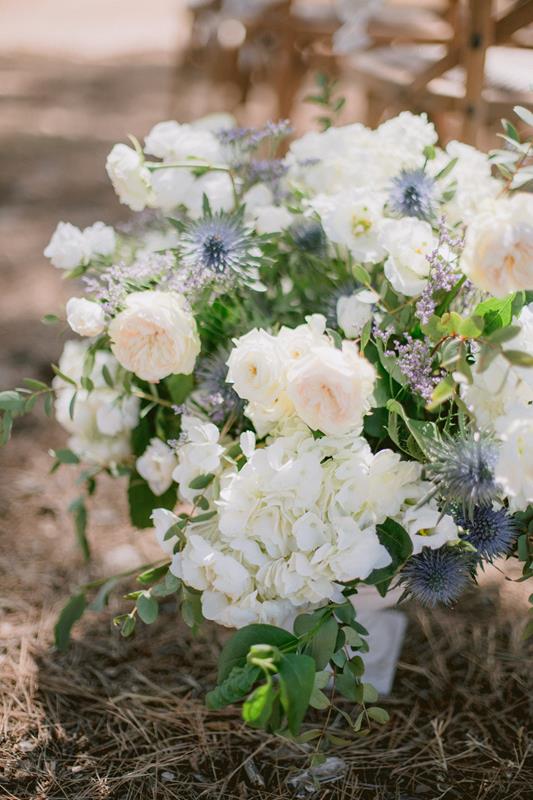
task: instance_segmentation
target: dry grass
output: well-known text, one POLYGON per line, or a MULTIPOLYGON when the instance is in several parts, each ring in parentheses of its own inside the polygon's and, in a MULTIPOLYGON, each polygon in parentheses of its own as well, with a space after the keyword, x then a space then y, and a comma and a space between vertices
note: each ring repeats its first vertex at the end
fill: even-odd
MULTIPOLYGON (((36 428, 21 434, 4 457, 7 486, 1 511, 8 523, 2 557, 4 618, 0 626, 2 642, 2 741, 0 747, 0 796, 20 800, 44 800, 116 798, 122 800, 187 800, 280 799, 295 796, 288 780, 307 766, 312 749, 244 728, 235 709, 216 714, 206 710, 202 696, 214 683, 216 659, 223 633, 210 626, 196 639, 178 620, 172 602, 165 605, 157 625, 140 629, 134 640, 122 641, 110 623, 112 611, 89 617, 78 627, 73 648, 63 656, 50 649, 51 630, 59 603, 77 583, 112 567, 104 554, 110 550, 115 559, 137 550, 139 558, 150 557, 151 537, 129 531, 111 484, 103 485, 93 526, 95 561, 89 568, 81 563, 62 509, 74 488, 74 476, 66 470, 47 480, 45 446, 54 434, 36 428)), ((385 702, 392 722, 364 739, 351 739, 344 722, 336 720, 338 735, 350 741, 333 752, 345 762, 337 781, 320 785, 316 798, 391 800, 468 798, 474 800, 525 800, 532 795, 533 767, 530 726, 531 661, 521 635, 524 616, 521 595, 509 603, 510 584, 499 581, 464 599, 454 612, 410 610, 410 627, 391 699, 385 702)))

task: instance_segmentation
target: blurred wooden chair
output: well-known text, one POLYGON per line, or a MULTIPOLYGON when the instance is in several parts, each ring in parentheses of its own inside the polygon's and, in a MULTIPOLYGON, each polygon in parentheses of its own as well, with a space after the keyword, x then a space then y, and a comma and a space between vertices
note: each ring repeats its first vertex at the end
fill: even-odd
POLYGON ((436 124, 442 127, 443 115, 451 111, 460 111, 463 117, 461 139, 476 145, 481 127, 493 122, 509 112, 514 104, 533 105, 533 50, 525 47, 507 45, 517 34, 533 23, 533 0, 517 0, 498 15, 494 0, 451 0, 450 7, 454 34, 448 43, 430 44, 395 42, 386 47, 377 47, 354 55, 350 60, 351 73, 366 87, 369 102, 368 121, 370 125, 378 124, 385 112, 405 109, 426 110, 433 114, 436 124))

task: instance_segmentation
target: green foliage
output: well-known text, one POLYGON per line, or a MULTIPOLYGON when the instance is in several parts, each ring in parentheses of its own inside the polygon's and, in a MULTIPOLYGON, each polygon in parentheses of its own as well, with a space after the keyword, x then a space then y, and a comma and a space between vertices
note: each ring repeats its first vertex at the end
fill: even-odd
POLYGON ((131 523, 138 528, 145 528, 153 526, 151 515, 154 508, 162 508, 173 509, 176 503, 177 495, 177 488, 174 483, 163 495, 157 496, 152 492, 148 484, 135 470, 130 477, 128 487, 128 501, 131 523))
POLYGON ((87 537, 87 524, 88 516, 86 506, 83 497, 79 497, 70 503, 68 510, 73 515, 76 537, 80 548, 86 561, 90 560, 90 546, 87 537))
POLYGON ((59 651, 64 651, 67 649, 70 640, 70 636, 73 625, 82 617, 87 606, 86 597, 84 593, 79 594, 71 597, 61 612, 54 629, 55 640, 55 644, 59 651))
POLYGON ((336 97, 335 93, 339 82, 334 80, 324 73, 318 73, 315 78, 316 90, 313 94, 307 95, 304 99, 304 101, 319 107, 321 113, 317 120, 322 130, 324 131, 331 127, 335 122, 346 103, 346 98, 341 96, 336 97))

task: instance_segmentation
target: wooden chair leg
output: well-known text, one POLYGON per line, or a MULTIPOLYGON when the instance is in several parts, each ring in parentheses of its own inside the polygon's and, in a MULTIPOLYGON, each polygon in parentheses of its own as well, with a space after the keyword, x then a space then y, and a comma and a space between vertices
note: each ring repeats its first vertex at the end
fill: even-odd
POLYGON ((492 42, 494 21, 493 14, 493 0, 469 0, 467 27, 467 37, 465 45, 465 87, 464 118, 462 136, 463 141, 472 145, 476 145, 480 129, 483 125, 485 120, 485 106, 482 95, 483 91, 486 55, 487 49, 492 42))
POLYGON ((388 105, 381 96, 374 91, 369 89, 367 92, 367 102, 366 123, 370 128, 374 128, 378 126, 388 105))

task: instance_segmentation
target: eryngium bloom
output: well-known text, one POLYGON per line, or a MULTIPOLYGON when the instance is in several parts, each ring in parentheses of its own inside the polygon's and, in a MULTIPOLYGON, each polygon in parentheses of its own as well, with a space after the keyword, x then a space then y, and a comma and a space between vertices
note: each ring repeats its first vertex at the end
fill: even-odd
POLYGON ((319 256, 324 254, 326 245, 326 238, 325 233, 320 223, 316 220, 304 217, 300 217, 291 224, 289 231, 296 246, 304 252, 319 256))
POLYGON ((204 284, 212 280, 226 284, 236 278, 253 279, 253 273, 259 261, 259 252, 253 252, 257 247, 257 239, 243 221, 243 210, 231 213, 221 211, 213 213, 207 204, 203 218, 185 225, 180 225, 182 232, 178 246, 181 264, 194 282, 204 284))
POLYGON ((229 355, 229 349, 221 348, 208 356, 199 363, 196 373, 198 384, 198 391, 201 402, 208 407, 211 419, 215 424, 224 423, 229 417, 234 417, 236 422, 241 421, 244 408, 244 403, 233 388, 232 384, 227 383, 226 379, 228 371, 227 362, 229 355))
POLYGON ((470 518, 460 512, 455 517, 455 521, 464 531, 463 538, 475 547, 480 557, 489 560, 505 554, 509 551, 517 535, 517 529, 514 521, 504 508, 496 510, 488 506, 481 506, 474 509, 470 518))
POLYGON ((435 185, 434 180, 421 169, 416 170, 402 170, 398 176, 393 179, 388 201, 389 208, 395 214, 402 216, 416 217, 423 220, 429 220, 433 214, 434 189, 435 185))
POLYGON ((426 468, 436 485, 446 504, 455 503, 459 505, 464 513, 471 518, 476 507, 491 505, 498 495, 498 488, 493 474, 497 458, 497 447, 491 440, 478 434, 464 436, 432 445, 431 456, 435 460, 426 468))
POLYGON ((445 546, 438 549, 433 549, 426 547, 418 554, 411 557, 403 569, 401 579, 408 593, 425 606, 434 607, 438 604, 451 605, 456 600, 466 587, 470 579, 471 571, 471 559, 463 552, 456 547, 445 546))

